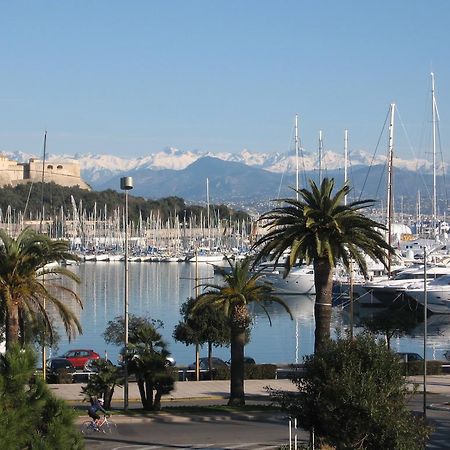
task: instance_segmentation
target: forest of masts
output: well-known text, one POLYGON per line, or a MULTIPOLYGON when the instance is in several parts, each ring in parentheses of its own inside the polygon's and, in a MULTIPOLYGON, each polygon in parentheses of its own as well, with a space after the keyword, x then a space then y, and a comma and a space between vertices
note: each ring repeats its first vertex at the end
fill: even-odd
MULTIPOLYGON (((192 251, 198 248, 216 249, 222 251, 246 251, 251 244, 254 225, 250 220, 233 221, 229 218, 219 217, 218 211, 210 211, 210 207, 206 215, 201 212, 199 217, 194 216, 181 218, 176 212, 166 220, 162 220, 158 211, 151 212, 149 217, 143 217, 140 213, 138 219, 128 218, 128 236, 130 248, 133 253, 143 253, 162 250, 174 253, 192 251)), ((65 211, 63 207, 51 217, 44 210, 34 215, 30 213, 26 219, 23 213, 10 206, 4 212, 0 207, 0 228, 6 230, 9 235, 15 237, 26 227, 31 227, 37 231, 48 235, 53 239, 64 239, 70 242, 72 250, 84 252, 91 251, 123 251, 125 239, 125 215, 123 206, 117 206, 112 212, 108 212, 106 206, 98 209, 96 203, 92 211, 86 211, 81 203, 77 206, 72 196, 72 212, 65 211)))

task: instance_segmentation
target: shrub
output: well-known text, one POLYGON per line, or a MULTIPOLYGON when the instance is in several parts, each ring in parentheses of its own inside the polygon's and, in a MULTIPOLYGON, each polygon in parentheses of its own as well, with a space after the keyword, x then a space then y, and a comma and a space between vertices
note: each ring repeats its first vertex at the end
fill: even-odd
POLYGON ((294 380, 298 388, 298 392, 273 392, 273 398, 308 430, 314 430, 320 444, 326 444, 341 449, 366 449, 370 450, 391 449, 417 450, 423 449, 429 435, 430 431, 421 418, 415 417, 407 407, 406 402, 410 394, 397 357, 384 344, 378 343, 370 336, 361 335, 353 339, 341 339, 335 342, 330 341, 315 354, 305 359, 304 373, 302 377, 294 380))

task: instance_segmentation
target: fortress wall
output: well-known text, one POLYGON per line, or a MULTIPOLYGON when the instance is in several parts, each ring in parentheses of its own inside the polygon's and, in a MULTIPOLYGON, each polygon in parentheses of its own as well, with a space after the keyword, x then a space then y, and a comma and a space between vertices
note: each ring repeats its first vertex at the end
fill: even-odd
POLYGON ((24 177, 24 168, 23 164, 10 160, 6 157, 0 156, 0 182, 2 185, 6 184, 10 184, 17 180, 22 180, 24 177))
POLYGON ((0 185, 16 185, 21 183, 34 182, 41 182, 43 178, 45 182, 54 182, 59 185, 68 187, 73 186, 79 186, 84 189, 91 189, 81 178, 81 172, 78 162, 46 162, 44 166, 44 178, 43 175, 43 161, 38 159, 30 159, 28 163, 19 163, 7 159, 7 158, 0 156, 0 185))

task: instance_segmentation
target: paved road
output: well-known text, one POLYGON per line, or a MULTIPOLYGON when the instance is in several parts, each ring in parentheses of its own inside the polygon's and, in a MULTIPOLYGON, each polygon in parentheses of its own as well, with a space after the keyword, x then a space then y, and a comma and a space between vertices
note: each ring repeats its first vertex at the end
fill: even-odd
MULTIPOLYGON (((241 413, 225 414, 221 413, 195 414, 191 413, 159 414, 149 419, 133 418, 116 416, 114 419, 118 426, 119 433, 115 436, 95 435, 86 439, 86 449, 91 450, 157 450, 180 449, 243 450, 277 450, 281 445, 289 443, 289 424, 287 418, 280 412, 257 412, 255 413, 241 413)), ((427 448, 431 450, 450 449, 450 408, 448 404, 450 397, 444 394, 429 394, 427 398, 427 418, 435 429, 427 448)), ((419 413, 423 411, 423 395, 417 394, 410 403, 411 409, 419 413)), ((308 437, 306 432, 298 430, 298 442, 306 443, 308 437)))
MULTIPOLYGON (((159 415, 155 418, 142 420, 134 419, 126 421, 116 420, 119 432, 116 436, 106 436, 97 434, 86 439, 86 448, 90 450, 137 449, 147 450, 178 449, 233 449, 248 450, 252 449, 267 450, 276 450, 280 445, 289 443, 289 435, 288 420, 280 413, 274 413, 234 414, 195 414, 159 415)), ((299 432, 299 439, 306 443, 306 432, 299 432)))

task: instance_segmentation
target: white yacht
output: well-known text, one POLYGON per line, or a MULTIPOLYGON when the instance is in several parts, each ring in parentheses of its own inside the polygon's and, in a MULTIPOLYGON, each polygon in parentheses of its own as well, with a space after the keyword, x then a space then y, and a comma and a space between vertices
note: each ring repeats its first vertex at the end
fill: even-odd
MULTIPOLYGON (((450 270, 446 274, 428 281, 428 270, 427 272, 427 286, 426 284, 427 309, 433 313, 450 314, 450 270)), ((411 283, 407 286, 405 295, 411 298, 421 305, 425 306, 425 293, 424 284, 423 280, 421 282, 411 283)))
POLYGON ((315 294, 314 273, 313 265, 300 265, 292 268, 287 276, 283 278, 283 269, 275 269, 270 271, 268 268, 263 271, 264 276, 263 280, 271 283, 274 289, 275 293, 286 295, 301 294, 307 294, 311 295, 315 294))
MULTIPOLYGON (((424 270, 423 266, 414 266, 400 271, 397 275, 390 279, 376 282, 367 282, 362 285, 363 289, 368 293, 371 294, 383 304, 391 304, 396 301, 405 298, 404 294, 408 292, 412 284, 412 283, 419 282, 423 290, 424 270)), ((427 277, 430 281, 433 279, 438 279, 447 275, 450 275, 450 267, 446 266, 432 266, 427 269, 427 277)))

